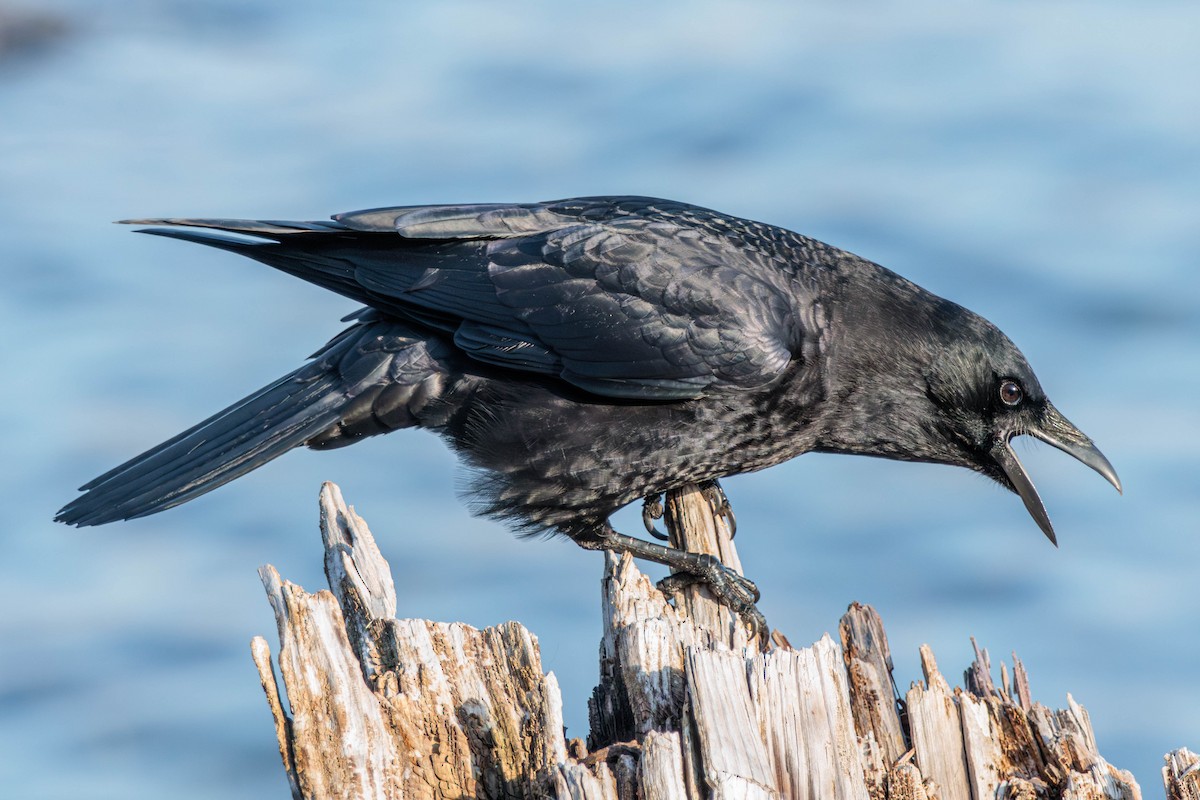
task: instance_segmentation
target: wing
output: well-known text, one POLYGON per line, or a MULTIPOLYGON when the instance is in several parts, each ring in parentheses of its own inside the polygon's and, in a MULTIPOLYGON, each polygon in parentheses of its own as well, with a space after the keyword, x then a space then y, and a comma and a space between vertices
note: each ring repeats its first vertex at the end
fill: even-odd
POLYGON ((610 397, 678 399, 696 397, 716 388, 753 388, 773 381, 799 352, 804 335, 783 232, 692 206, 645 198, 584 198, 543 204, 454 206, 384 209, 340 215, 336 221, 362 231, 393 230, 409 240, 476 240, 492 292, 478 293, 480 270, 465 276, 458 265, 424 270, 419 288, 394 282, 397 271, 372 265, 358 271, 358 279, 366 286, 460 318, 454 341, 474 358, 506 366, 550 372, 587 391, 610 397))
POLYGON ((374 307, 445 331, 461 350, 476 360, 512 369, 557 376, 579 388, 604 397, 665 400, 695 398, 716 391, 754 388, 775 381, 814 333, 802 321, 809 316, 798 287, 792 246, 801 238, 789 232, 687 205, 652 199, 604 197, 535 204, 402 207, 336 215, 333 223, 242 223, 226 220, 156 220, 151 222, 210 227, 263 237, 260 244, 233 243, 204 232, 153 231, 233 249, 358 299, 374 307))

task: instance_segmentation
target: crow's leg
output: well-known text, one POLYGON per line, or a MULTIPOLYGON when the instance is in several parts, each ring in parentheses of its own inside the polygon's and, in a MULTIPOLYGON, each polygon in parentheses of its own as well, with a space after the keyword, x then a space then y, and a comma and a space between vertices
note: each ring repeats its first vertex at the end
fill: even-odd
POLYGON ((661 519, 664 514, 664 507, 661 493, 645 496, 643 503, 642 517, 645 528, 650 535, 662 541, 670 541, 670 536, 657 530, 655 520, 661 519))
POLYGON ((737 528, 736 518, 727 497, 719 483, 716 479, 701 482, 699 486, 705 497, 711 504, 716 515, 725 518, 730 528, 730 540, 736 536, 737 528))
POLYGON ((672 593, 688 585, 699 582, 704 584, 718 601, 740 616, 750 627, 754 635, 765 635, 767 630, 765 618, 755 605, 761 594, 753 582, 731 570, 712 555, 689 552, 642 540, 616 532, 606 523, 594 536, 577 538, 576 542, 586 549, 609 550, 666 565, 676 573, 660 581, 658 587, 665 593, 672 593))

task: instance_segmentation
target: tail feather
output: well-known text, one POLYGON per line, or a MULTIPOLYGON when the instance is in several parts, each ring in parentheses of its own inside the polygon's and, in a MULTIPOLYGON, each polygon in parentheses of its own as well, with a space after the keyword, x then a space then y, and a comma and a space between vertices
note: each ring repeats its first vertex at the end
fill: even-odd
POLYGON ((111 521, 141 517, 178 505, 247 473, 299 445, 338 421, 338 408, 345 400, 330 392, 333 382, 328 377, 306 384, 300 394, 291 375, 227 409, 163 445, 133 459, 83 487, 86 493, 62 509, 55 520, 79 526, 103 524, 111 521))
MULTIPOLYGON (((406 326, 368 319, 333 340, 315 360, 169 440, 119 466, 81 487, 85 493, 60 510, 55 520, 80 527, 145 516, 183 503, 253 470, 293 448, 338 430, 345 414, 354 409, 356 400, 395 384, 416 385, 431 373, 431 361, 407 357, 406 348, 425 346, 406 326), (381 338, 401 345, 387 349, 377 346, 381 338)), ((412 417, 399 417, 402 421, 378 432, 413 423, 412 417)))
POLYGON ((238 425, 231 420, 240 418, 242 426, 268 409, 271 397, 276 396, 283 397, 281 386, 291 382, 295 372, 247 397, 153 448, 99 476, 80 487, 80 491, 90 491, 110 482, 117 477, 127 480, 163 467, 171 461, 164 454, 168 452, 178 454, 182 448, 185 452, 194 452, 193 448, 203 445, 211 448, 217 444, 217 439, 204 440, 196 434, 221 435, 227 439, 238 430, 238 425))

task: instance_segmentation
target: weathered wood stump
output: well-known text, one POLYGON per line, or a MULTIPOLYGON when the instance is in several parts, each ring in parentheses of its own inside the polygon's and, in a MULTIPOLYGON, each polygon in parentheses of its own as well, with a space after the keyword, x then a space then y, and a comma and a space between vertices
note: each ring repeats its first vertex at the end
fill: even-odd
MULTIPOLYGON (((338 487, 326 483, 319 500, 329 590, 308 594, 266 566, 260 572, 278 623, 278 667, 287 694, 284 708, 266 640, 255 637, 252 650, 273 716, 285 770, 295 798, 644 798, 795 798, 868 800, 1021 798, 1141 798, 1135 780, 1100 757, 1086 711, 1069 696, 1067 709, 1055 711, 1032 701, 1025 669, 1015 658, 1011 674, 1004 665, 996 687, 987 653, 978 649, 961 688, 950 688, 926 646, 920 651, 926 681, 912 685, 901 703, 893 693, 891 657, 881 621, 871 608, 853 604, 840 623, 841 647, 828 634, 809 648, 793 649, 778 632, 764 653, 739 620, 695 586, 669 601, 628 557, 608 556, 603 583, 604 632, 600 647, 601 677, 589 706, 592 730, 588 742, 564 740, 561 697, 554 675, 542 673, 537 639, 515 621, 480 631, 462 624, 398 619, 391 575, 366 525, 342 500, 338 487)), ((666 522, 676 542, 738 564, 725 520, 716 516, 705 494, 691 487, 668 496, 666 522)), ((1183 748, 1167 755, 1163 776, 1169 800, 1200 800, 1200 758, 1183 748)))

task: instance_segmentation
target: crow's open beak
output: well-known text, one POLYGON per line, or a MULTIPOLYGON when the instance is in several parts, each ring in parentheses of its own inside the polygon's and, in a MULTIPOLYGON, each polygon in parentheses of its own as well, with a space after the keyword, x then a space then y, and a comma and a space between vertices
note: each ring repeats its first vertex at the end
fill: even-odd
MULTIPOLYGON (((1112 465, 1088 437, 1081 432, 1048 402, 1039 424, 1031 426, 1025 432, 1069 454, 1101 475, 1121 493, 1121 483, 1112 465)), ((992 449, 991 454, 1023 501, 1026 508, 1050 541, 1057 545, 1055 533, 1039 495, 1023 466, 1013 451, 1007 438, 1001 438, 992 449)))

